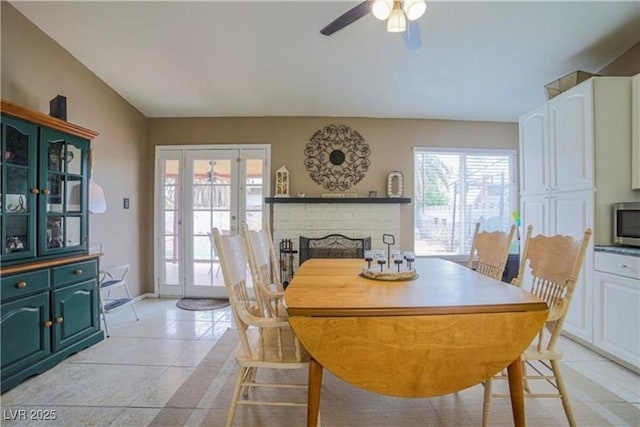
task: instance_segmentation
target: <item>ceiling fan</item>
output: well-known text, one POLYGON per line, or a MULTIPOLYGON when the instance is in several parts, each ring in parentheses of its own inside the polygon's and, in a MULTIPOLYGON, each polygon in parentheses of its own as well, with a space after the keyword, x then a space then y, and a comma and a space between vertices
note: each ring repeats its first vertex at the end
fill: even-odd
POLYGON ((321 34, 329 36, 347 26, 371 12, 378 19, 383 20, 387 20, 387 31, 392 32, 405 32, 407 28, 407 21, 414 21, 423 15, 426 9, 426 4, 425 0, 365 0, 343 14, 320 30, 321 34))

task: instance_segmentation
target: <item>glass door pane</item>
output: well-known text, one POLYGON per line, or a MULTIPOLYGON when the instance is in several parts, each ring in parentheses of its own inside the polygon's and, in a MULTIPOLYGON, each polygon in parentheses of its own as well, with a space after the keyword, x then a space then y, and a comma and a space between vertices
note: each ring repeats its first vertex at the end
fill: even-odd
POLYGON ((249 228, 257 230, 262 229, 264 220, 263 213, 265 204, 264 201, 263 187, 265 183, 265 158, 247 158, 244 164, 244 200, 245 220, 249 228))
POLYGON ((2 138, 0 162, 0 229, 2 233, 2 251, 0 251, 3 260, 18 259, 35 256, 36 252, 35 236, 36 206, 38 189, 36 183, 36 170, 37 128, 32 125, 18 120, 2 116, 2 138))
POLYGON ((44 183, 42 192, 45 196, 46 203, 43 207, 43 215, 42 222, 46 227, 46 239, 42 245, 42 254, 47 254, 80 250, 86 247, 87 226, 87 212, 88 200, 83 196, 87 190, 86 171, 88 164, 88 141, 48 129, 42 131, 43 146, 47 154, 43 162, 43 168, 45 172, 42 179, 44 183))
POLYGON ((181 207, 182 151, 166 151, 162 152, 158 164, 159 179, 158 198, 158 212, 159 246, 156 258, 159 264, 157 270, 159 278, 159 294, 165 296, 183 296, 183 272, 183 259, 180 247, 181 237, 181 207))
POLYGON ((211 231, 215 227, 225 233, 235 233, 238 229, 238 182, 237 178, 238 162, 238 150, 191 150, 186 153, 186 164, 190 187, 185 198, 185 210, 192 211, 187 216, 186 230, 190 230, 186 236, 186 247, 189 267, 186 272, 185 295, 191 297, 226 297, 226 291, 220 269, 219 260, 215 252, 211 231))

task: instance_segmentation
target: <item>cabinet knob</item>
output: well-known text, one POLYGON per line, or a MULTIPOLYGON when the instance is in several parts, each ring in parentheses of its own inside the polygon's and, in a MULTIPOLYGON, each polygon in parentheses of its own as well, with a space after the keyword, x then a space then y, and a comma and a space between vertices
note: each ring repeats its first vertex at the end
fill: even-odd
POLYGON ((58 323, 59 324, 63 322, 63 317, 58 317, 55 319, 56 323, 58 323))
POLYGON ((39 192, 39 189, 35 188, 33 188, 30 190, 31 194, 39 194, 40 190, 39 192))
POLYGON ((48 189, 43 189, 42 192, 42 194, 46 195, 50 194, 50 190, 48 189))
POLYGON ((78 269, 74 271, 75 276, 76 275, 80 275, 82 274, 82 270, 80 269, 78 269))
POLYGON ((24 281, 22 281, 16 284, 16 286, 17 288, 22 289, 26 287, 27 285, 28 284, 24 281))
POLYGON ((49 320, 49 321, 44 322, 44 326, 47 328, 50 328, 53 324, 53 322, 49 320))
POLYGON ((628 265, 624 264, 620 263, 622 264, 619 264, 619 267, 623 269, 628 268, 628 265))

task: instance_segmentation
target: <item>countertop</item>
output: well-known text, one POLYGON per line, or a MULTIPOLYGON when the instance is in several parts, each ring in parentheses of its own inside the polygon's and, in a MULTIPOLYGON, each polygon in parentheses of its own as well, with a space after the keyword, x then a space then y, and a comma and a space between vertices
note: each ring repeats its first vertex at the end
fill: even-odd
POLYGON ((625 246, 603 245, 594 245, 594 251, 599 252, 603 252, 612 253, 636 257, 640 257, 640 247, 625 246))

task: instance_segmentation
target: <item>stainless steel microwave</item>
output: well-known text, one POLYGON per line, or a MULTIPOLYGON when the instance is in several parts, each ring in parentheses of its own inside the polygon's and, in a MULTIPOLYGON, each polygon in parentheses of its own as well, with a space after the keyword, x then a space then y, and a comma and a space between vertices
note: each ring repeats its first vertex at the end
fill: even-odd
POLYGON ((625 203, 618 203, 613 205, 613 241, 617 244, 627 245, 640 247, 640 202, 629 202, 625 203))

